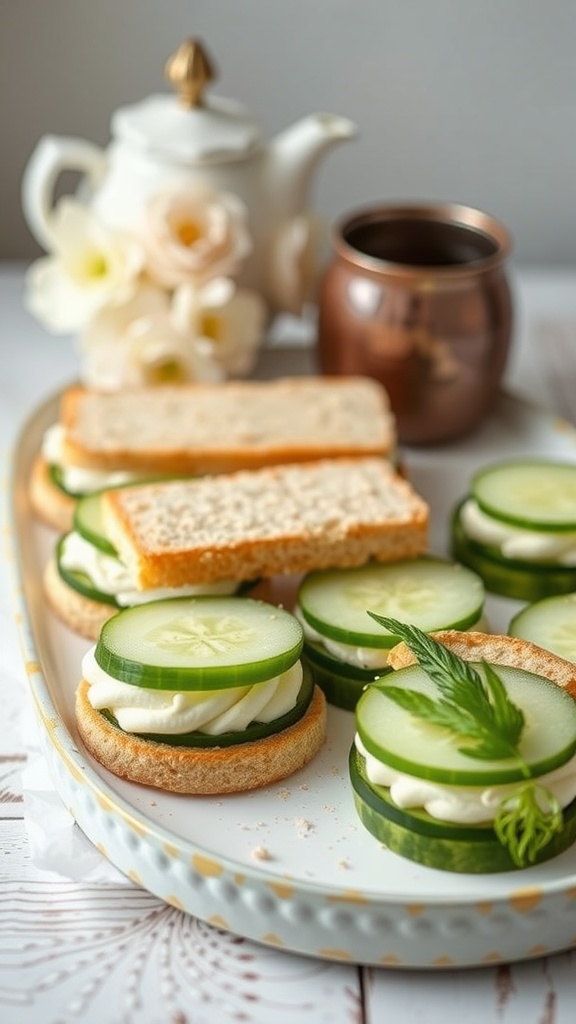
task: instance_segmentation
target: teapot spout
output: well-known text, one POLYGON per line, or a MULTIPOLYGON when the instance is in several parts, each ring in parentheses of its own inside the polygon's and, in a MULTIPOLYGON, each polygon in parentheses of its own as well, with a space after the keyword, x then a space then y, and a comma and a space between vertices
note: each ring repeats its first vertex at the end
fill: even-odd
POLYGON ((269 184, 277 200, 282 196, 285 203, 284 215, 289 216, 297 214, 306 208, 309 184, 313 172, 320 159, 328 149, 337 142, 352 138, 357 132, 356 126, 350 119, 329 113, 317 113, 303 118, 278 135, 270 144, 270 158, 269 162, 270 176, 269 184))

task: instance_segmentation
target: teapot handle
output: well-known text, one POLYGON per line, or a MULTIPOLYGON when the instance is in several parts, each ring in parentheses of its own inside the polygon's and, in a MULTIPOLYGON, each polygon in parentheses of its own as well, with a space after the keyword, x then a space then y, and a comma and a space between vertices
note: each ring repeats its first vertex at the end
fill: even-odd
POLYGON ((64 171, 77 171, 86 176, 89 189, 93 190, 102 180, 106 165, 105 152, 95 145, 79 138, 46 135, 40 141, 33 152, 23 174, 22 185, 22 207, 27 224, 35 238, 45 248, 50 250, 52 236, 51 219, 54 203, 54 193, 58 177, 64 171))

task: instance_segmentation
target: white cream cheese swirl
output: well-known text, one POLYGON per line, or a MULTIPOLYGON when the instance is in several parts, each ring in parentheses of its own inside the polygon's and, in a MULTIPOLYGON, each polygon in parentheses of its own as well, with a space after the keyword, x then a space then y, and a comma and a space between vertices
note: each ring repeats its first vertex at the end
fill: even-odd
POLYGON ((228 732, 244 731, 252 722, 270 723, 287 713, 295 706, 302 683, 303 673, 301 661, 297 662, 285 672, 269 680, 252 685, 215 690, 193 691, 150 689, 116 680, 102 669, 95 660, 95 646, 84 656, 82 663, 82 676, 90 685, 88 697, 93 709, 110 711, 124 731, 136 733, 152 733, 175 735, 198 731, 215 736, 228 732))
POLYGON ((123 471, 98 470, 86 467, 74 466, 66 463, 64 455, 64 427, 60 424, 53 424, 44 432, 41 450, 42 456, 48 464, 56 466, 60 471, 64 486, 71 494, 89 494, 105 488, 133 482, 142 479, 142 473, 123 471))
POLYGON ((493 518, 481 510, 473 498, 466 500, 460 511, 460 521, 466 536, 483 544, 499 548, 502 555, 506 558, 537 562, 542 561, 567 566, 576 566, 576 532, 550 531, 539 531, 516 527, 493 518))
POLYGON ((101 551, 74 530, 62 539, 60 559, 62 567, 70 572, 82 572, 88 576, 97 590, 115 597, 118 604, 124 608, 164 598, 202 594, 233 594, 237 588, 237 581, 221 581, 210 584, 192 584, 176 588, 157 588, 144 591, 137 589, 136 582, 129 568, 118 558, 101 551))
MULTIPOLYGON (((518 790, 519 782, 489 786, 457 786, 437 783, 400 772, 375 757, 367 751, 359 736, 355 735, 355 746, 365 759, 367 777, 373 784, 388 787, 393 801, 400 808, 423 808, 430 816, 439 820, 461 824, 472 824, 493 821, 503 799, 518 790)), ((535 781, 555 795, 562 807, 566 807, 576 796, 576 754, 572 759, 553 771, 538 777, 535 781)))

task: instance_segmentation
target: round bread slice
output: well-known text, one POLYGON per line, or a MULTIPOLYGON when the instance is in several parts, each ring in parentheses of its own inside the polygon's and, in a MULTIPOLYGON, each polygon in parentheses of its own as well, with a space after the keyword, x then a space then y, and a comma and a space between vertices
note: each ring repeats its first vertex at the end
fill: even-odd
MULTIPOLYGON (((576 699, 576 665, 547 650, 529 641, 505 635, 470 631, 464 632, 449 630, 430 634, 437 640, 463 659, 471 661, 486 661, 493 664, 520 668, 551 680, 568 692, 576 699)), ((406 644, 402 642, 391 649, 387 663, 396 670, 415 663, 417 659, 406 644)))
POLYGON ((324 743, 326 732, 326 701, 321 689, 315 687, 311 703, 303 717, 287 729, 260 740, 226 747, 198 748, 172 746, 123 732, 92 707, 88 698, 89 683, 82 679, 76 694, 76 717, 79 733, 86 747, 96 760, 113 773, 128 780, 172 792, 194 795, 221 795, 257 789, 285 778, 306 765, 316 754, 324 743))
POLYGON ((29 497, 32 510, 36 518, 45 524, 61 533, 67 532, 72 528, 73 516, 76 500, 57 487, 51 479, 48 463, 39 455, 34 461, 31 472, 29 484, 29 497))
POLYGON ((99 602, 79 593, 67 584, 61 577, 57 567, 56 559, 53 555, 46 565, 43 576, 44 591, 50 607, 60 620, 74 632, 90 640, 97 640, 101 629, 105 622, 119 610, 114 606, 103 602, 99 602))
MULTIPOLYGON (((105 622, 120 610, 117 606, 104 602, 100 602, 80 593, 67 584, 58 571, 56 557, 52 556, 46 565, 43 576, 44 591, 49 605, 52 610, 63 623, 74 632, 87 639, 96 641, 105 622)), ((260 580, 253 583, 246 583, 243 589, 244 594, 256 599, 273 602, 273 583, 268 580, 260 580)))

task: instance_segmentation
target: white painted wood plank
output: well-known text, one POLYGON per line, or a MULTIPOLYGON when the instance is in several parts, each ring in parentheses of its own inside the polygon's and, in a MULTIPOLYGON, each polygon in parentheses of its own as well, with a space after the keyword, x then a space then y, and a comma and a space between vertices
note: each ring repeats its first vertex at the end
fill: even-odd
POLYGON ((451 972, 406 972, 366 969, 365 974, 365 1024, 461 1024, 573 1024, 576 1019, 576 952, 571 952, 548 958, 494 968, 483 968, 451 972))

